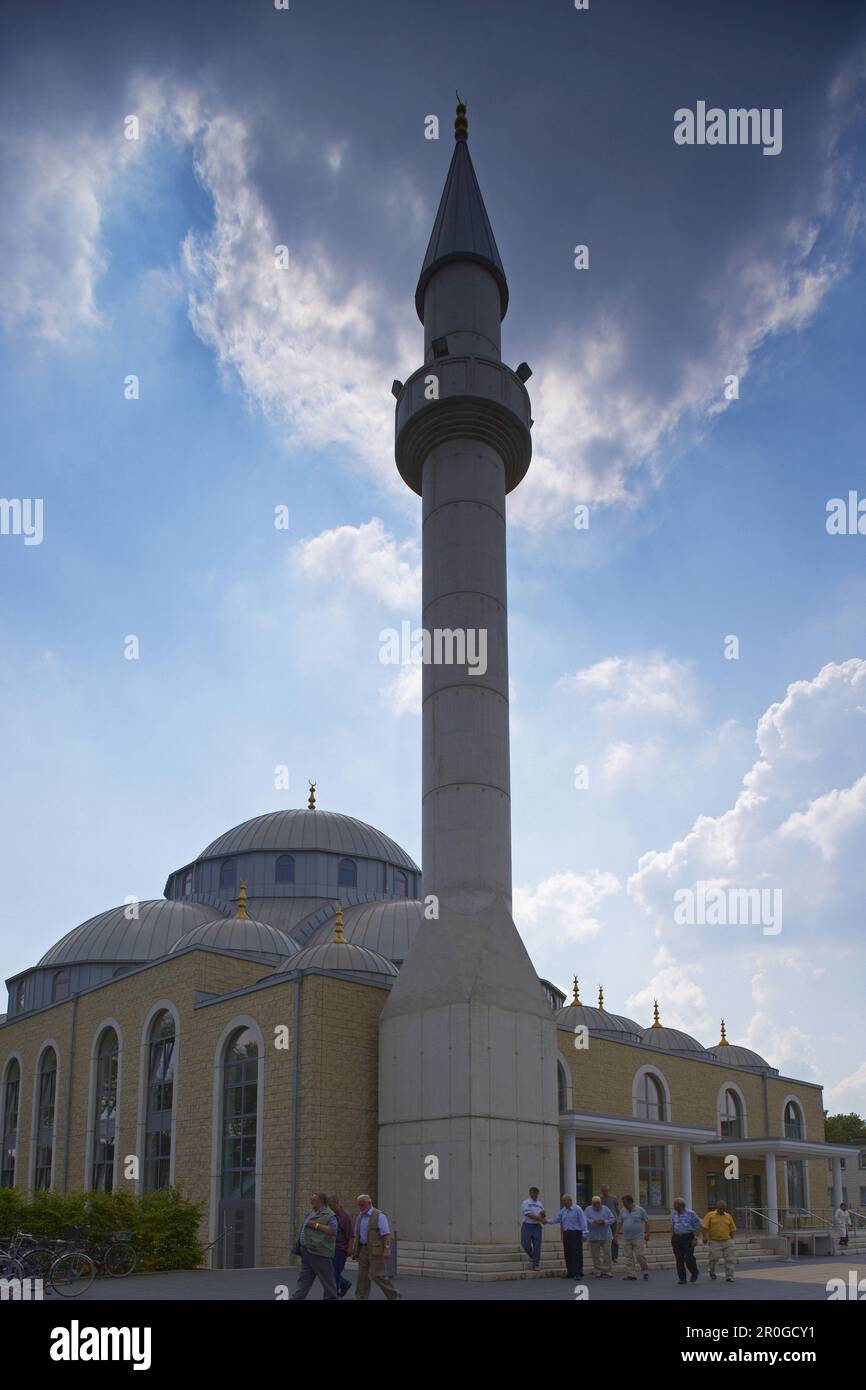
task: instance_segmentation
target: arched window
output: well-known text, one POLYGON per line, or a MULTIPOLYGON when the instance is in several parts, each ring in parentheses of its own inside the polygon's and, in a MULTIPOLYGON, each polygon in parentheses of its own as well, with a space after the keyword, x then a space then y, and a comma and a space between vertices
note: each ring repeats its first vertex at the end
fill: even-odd
POLYGON ((16 985, 14 998, 15 1004, 15 1012, 21 1012, 25 1009, 26 995, 26 982, 22 980, 16 985))
POLYGON ((635 1112, 637 1117, 652 1120, 666 1120, 666 1106, 664 1090, 658 1078, 646 1071, 638 1080, 635 1101, 635 1112))
POLYGON ((95 1067, 94 1122, 91 1187, 96 1191, 112 1192, 114 1178, 119 1050, 118 1038, 114 1028, 105 1028, 100 1038, 95 1067))
POLYGON ((71 973, 69 968, 64 968, 55 972, 52 978, 52 1002, 60 1002, 68 998, 70 991, 70 987, 71 973))
POLYGON ((805 1139, 805 1129, 802 1111, 799 1105, 795 1100, 790 1099, 785 1103, 784 1114, 784 1133, 786 1138, 797 1140, 805 1139))
POLYGON ((234 859, 223 861, 220 867, 220 871, 219 884, 220 888, 232 888, 236 886, 237 878, 237 865, 234 859))
POLYGON ((294 883, 295 879, 295 861, 293 856, 289 854, 284 854, 277 857, 275 868, 275 882, 280 883, 294 883))
POLYGON ((175 1069, 175 1023, 170 1011, 162 1010, 155 1016, 149 1032, 147 1060, 147 1082, 145 1136, 144 1190, 153 1190, 168 1187, 170 1180, 173 1099, 175 1069))
POLYGON ((743 1113, 742 1101, 736 1091, 726 1088, 723 1095, 719 1118, 720 1126, 721 1137, 744 1138, 743 1113))
POLYGON ((558 1099, 558 1109, 560 1113, 568 1111, 568 1081, 564 1064, 558 1060, 557 1067, 558 1099))
POLYGON ((0 1154, 0 1187, 13 1187, 15 1183, 18 1122, 21 1074, 19 1061, 13 1058, 7 1067, 2 1100, 2 1154, 0 1154))
POLYGON ((188 897, 192 894, 193 878, 192 872, 188 871, 185 875, 183 881, 183 896, 188 897))
POLYGON ((259 1045, 251 1028, 241 1027, 229 1038, 224 1051, 223 1070, 220 1194, 222 1222, 232 1230, 226 1244, 224 1259, 227 1267, 242 1267, 253 1262, 257 1156, 259 1045))
POLYGON ((394 893, 396 898, 408 898, 408 882, 407 875, 401 871, 396 871, 394 878, 394 893))
POLYGON ((34 1189, 49 1191, 52 1183, 57 1071, 57 1058, 53 1047, 47 1047, 42 1055, 37 1083, 36 1144, 36 1154, 34 1176, 34 1189))
POLYGON ((357 865, 355 860, 344 858, 339 861, 338 876, 338 887, 344 887, 355 888, 357 885, 357 865))

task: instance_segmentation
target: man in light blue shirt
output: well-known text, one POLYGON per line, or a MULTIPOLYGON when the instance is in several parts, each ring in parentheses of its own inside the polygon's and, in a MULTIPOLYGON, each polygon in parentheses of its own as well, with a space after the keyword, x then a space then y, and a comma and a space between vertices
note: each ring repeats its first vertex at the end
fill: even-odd
POLYGON ((694 1254, 696 1239, 696 1233, 701 1227, 701 1218, 692 1210, 687 1208, 683 1198, 679 1197, 674 1200, 671 1218, 672 1237, 671 1242, 675 1257, 679 1284, 683 1285, 687 1283, 686 1274, 687 1269, 691 1277, 691 1282, 696 1282, 698 1278, 698 1269, 694 1254))
POLYGON ((594 1276, 598 1278, 611 1277, 611 1231, 616 1219, 612 1211, 603 1204, 600 1196, 595 1195, 584 1211, 588 1226, 588 1236, 594 1276))
POLYGON ((623 1243, 628 1271, 625 1279, 636 1280, 638 1268, 642 1273, 645 1281, 650 1277, 645 1252, 645 1247, 649 1240, 648 1225, 648 1214, 642 1206, 635 1204, 632 1195, 623 1195, 622 1204, 619 1211, 619 1225, 623 1243))
POLYGON ((583 1237, 588 1234, 587 1222, 582 1210, 573 1200, 571 1194, 564 1194, 561 1199, 562 1205, 559 1215, 548 1219, 546 1224, 559 1224, 561 1228, 564 1255, 567 1273, 562 1277, 573 1278, 583 1278, 583 1237))

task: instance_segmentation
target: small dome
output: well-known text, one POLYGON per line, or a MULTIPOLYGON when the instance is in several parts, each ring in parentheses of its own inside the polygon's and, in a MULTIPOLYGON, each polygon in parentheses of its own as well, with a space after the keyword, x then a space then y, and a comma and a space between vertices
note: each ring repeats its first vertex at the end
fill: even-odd
POLYGON ((640 1043, 642 1030, 640 1026, 623 1017, 609 1013, 605 1010, 581 1004, 577 1005, 572 1003, 556 1012, 557 1025, 571 1029, 581 1025, 588 1028, 591 1035, 635 1043, 640 1043))
POLYGON ((775 1072, 768 1062, 755 1052, 747 1048, 724 1041, 709 1049, 709 1055, 722 1064, 746 1070, 757 1072, 775 1072))
POLYGON ((679 1030, 658 1025, 654 1025, 644 1029, 641 1040, 645 1046, 680 1055, 692 1056, 699 1054, 705 1057, 709 1055, 701 1043, 689 1035, 679 1030))
POLYGON ((44 954, 38 963, 40 967, 88 962, 144 962, 169 954, 173 945, 182 934, 213 919, 213 908, 191 903, 158 899, 123 905, 97 915, 72 930, 44 954), (138 915, 130 917, 133 907, 138 915))
POLYGON ((195 927, 180 937, 171 948, 173 953, 192 946, 210 946, 220 950, 235 951, 279 957, 287 957, 298 951, 298 945, 294 940, 270 925, 253 919, 229 918, 221 917, 195 927))
MULTIPOLYGON (((423 907, 420 901, 409 898, 352 905, 344 913, 344 931, 346 940, 357 946, 361 946, 399 964, 405 960, 410 947, 423 923, 423 907)), ((330 943, 334 939, 335 918, 331 917, 312 932, 308 945, 330 943)))
POLYGON ((346 941, 331 940, 314 945, 309 945, 294 953, 283 962, 275 974, 313 969, 352 974, 365 974, 379 981, 396 979, 398 971, 391 961, 373 951, 346 941))
POLYGON ((254 851, 290 851, 319 850, 354 857, 377 859, 414 873, 420 872, 417 865, 395 842, 378 830, 358 819, 334 812, 304 809, 288 809, 255 817, 225 832, 205 848, 197 858, 203 860, 254 851))

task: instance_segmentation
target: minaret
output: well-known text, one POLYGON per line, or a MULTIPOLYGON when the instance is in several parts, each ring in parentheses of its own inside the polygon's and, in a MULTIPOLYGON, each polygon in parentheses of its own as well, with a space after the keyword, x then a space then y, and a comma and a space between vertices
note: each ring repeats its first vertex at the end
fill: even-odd
POLYGON ((422 848, 425 921, 383 1011, 380 1042, 380 1200, 403 1240, 468 1245, 514 1242, 519 1202, 535 1184, 551 1208, 559 1194, 555 1023, 540 983, 512 919, 505 497, 525 476, 531 456, 528 368, 519 375, 501 362, 501 321, 509 304, 507 282, 468 150, 466 107, 457 105, 455 148, 414 299, 425 333, 425 363, 401 386, 396 382, 396 464, 406 484, 421 496, 423 509, 423 623, 434 658, 423 667, 423 765, 422 848), (466 661, 436 663, 437 634, 458 634, 467 641, 466 661), (470 660, 486 648, 486 662, 470 660))

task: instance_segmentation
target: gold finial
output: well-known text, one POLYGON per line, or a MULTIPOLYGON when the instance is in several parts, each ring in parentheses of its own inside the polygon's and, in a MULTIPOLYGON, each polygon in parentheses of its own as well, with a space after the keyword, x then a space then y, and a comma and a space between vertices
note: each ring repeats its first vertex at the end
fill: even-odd
POLYGON ((729 1045, 726 1035, 725 1024, 725 1020, 721 1019, 721 1034, 719 1042, 716 1046, 729 1045))
POLYGON ((309 789, 308 810, 315 811, 316 807, 315 795, 316 791, 316 783, 313 781, 309 781, 309 789))
POLYGON ((240 883, 238 906, 238 910, 236 915, 238 920, 250 920, 248 915, 246 906, 247 894, 247 885, 245 880, 240 883))
POLYGON ((602 1011, 604 1008, 603 986, 600 983, 598 991, 598 1008, 602 1011))
POLYGON ((457 96, 457 101, 455 125, 455 141, 466 141, 468 138, 468 122, 466 114, 467 110, 466 104, 461 101, 458 91, 457 96))
POLYGON ((653 1019, 652 1028, 661 1028, 659 1014, 659 1008, 657 1000, 653 1000, 653 1019))
POLYGON ((336 916, 334 942, 336 944, 346 944, 346 940, 343 929, 343 920, 342 905, 339 901, 336 906, 336 916))
POLYGON ((573 993, 572 1006, 581 1006, 581 1002, 579 998, 578 977, 574 974, 573 981, 573 993))

